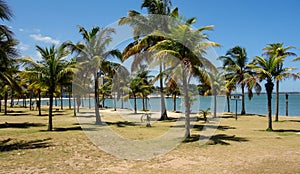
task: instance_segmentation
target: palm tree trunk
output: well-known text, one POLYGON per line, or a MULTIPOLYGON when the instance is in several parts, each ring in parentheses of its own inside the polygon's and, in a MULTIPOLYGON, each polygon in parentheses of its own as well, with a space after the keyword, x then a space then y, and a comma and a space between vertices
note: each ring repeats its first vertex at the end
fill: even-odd
POLYGON ((2 112, 2 97, 0 97, 0 112, 2 112))
POLYGON ((49 94, 50 92, 49 97, 50 97, 49 100, 50 100, 49 103, 50 104, 49 107, 49 113, 48 118, 49 116, 48 123, 48 131, 52 131, 53 126, 52 123, 52 117, 53 101, 55 87, 50 87, 49 94))
POLYGON ((142 101, 143 111, 145 111, 145 99, 143 95, 142 97, 142 101))
POLYGON ((32 109, 32 105, 33 107, 32 102, 33 92, 34 91, 30 90, 30 96, 28 97, 30 97, 29 101, 30 105, 29 104, 30 108, 30 112, 32 109))
POLYGON ((230 107, 230 97, 231 96, 227 95, 227 108, 228 112, 231 112, 230 107))
POLYGON ((136 95, 134 93, 133 97, 134 95, 134 112, 136 115, 137 111, 137 106, 136 95))
POLYGON ((124 109, 124 100, 123 95, 124 97, 124 92, 122 88, 121 102, 121 109, 124 109))
POLYGON ((117 108, 116 104, 117 106, 117 101, 116 94, 114 94, 114 111, 116 111, 116 106, 117 108))
POLYGON ((175 113, 176 110, 176 94, 174 94, 173 98, 174 108, 173 109, 175 113))
POLYGON ((61 84, 61 90, 60 88, 61 96, 61 110, 63 110, 63 86, 61 84))
POLYGON ((98 81, 97 70, 94 74, 95 83, 94 96, 95 100, 95 104, 94 109, 95 107, 96 122, 97 125, 101 125, 102 123, 99 110, 99 105, 98 90, 98 83, 99 83, 98 81))
POLYGON ((70 91, 68 96, 69 100, 69 109, 71 109, 71 93, 70 91))
POLYGON ((76 100, 75 102, 76 98, 75 100, 75 95, 73 95, 73 101, 74 107, 73 112, 74 110, 74 116, 76 116, 76 100))
POLYGON ((11 103, 10 107, 12 108, 14 105, 14 90, 12 88, 11 93, 11 103))
POLYGON ((82 107, 86 107, 84 105, 85 95, 83 95, 83 97, 81 99, 82 107))
POLYGON ((188 86, 186 74, 184 69, 182 74, 183 80, 183 90, 184 96, 185 112, 185 130, 186 128, 185 136, 186 138, 190 138, 191 134, 190 136, 190 104, 188 92, 188 86))
POLYGON ((42 90, 38 89, 38 97, 39 99, 37 105, 39 113, 39 116, 41 116, 41 91, 42 90))
POLYGON ((57 98, 55 96, 55 106, 57 106, 57 98))
POLYGON ((275 108, 276 106, 275 111, 275 121, 278 122, 279 118, 278 120, 279 110, 279 81, 276 81, 276 104, 275 108))
POLYGON ((102 103, 103 108, 105 108, 105 99, 103 94, 103 98, 102 103))
POLYGON ((244 84, 241 85, 242 91, 242 104, 241 115, 245 115, 246 114, 245 109, 245 97, 244 86, 245 88, 244 84))
POLYGON ((213 95, 214 97, 214 111, 213 118, 216 118, 217 110, 217 95, 215 90, 213 95))
POLYGON ((26 103, 27 97, 25 93, 24 98, 24 107, 27 108, 27 101, 26 103))
POLYGON ((91 109, 91 101, 90 92, 89 92, 88 96, 89 102, 88 100, 89 109, 91 109))
POLYGON ((9 92, 5 91, 4 100, 4 115, 7 115, 7 103, 8 97, 8 93, 9 92))
MULTIPOLYGON (((164 95, 163 88, 163 77, 161 74, 160 79, 160 89, 161 97, 160 95, 161 101, 161 116, 159 120, 159 121, 164 120, 168 120, 169 118, 168 119, 166 108, 164 95)), ((162 72, 162 62, 160 62, 160 75, 162 72)))
POLYGON ((146 96, 145 99, 145 104, 146 110, 148 110, 148 106, 147 102, 148 100, 148 96, 146 96))
POLYGON ((79 111, 81 104, 81 99, 79 95, 76 96, 77 108, 77 113, 79 113, 79 111))
POLYGON ((273 130, 272 127, 272 107, 271 109, 272 103, 271 105, 272 99, 272 93, 274 85, 272 81, 268 81, 265 85, 266 90, 267 94, 268 106, 268 126, 267 131, 271 131, 273 130))

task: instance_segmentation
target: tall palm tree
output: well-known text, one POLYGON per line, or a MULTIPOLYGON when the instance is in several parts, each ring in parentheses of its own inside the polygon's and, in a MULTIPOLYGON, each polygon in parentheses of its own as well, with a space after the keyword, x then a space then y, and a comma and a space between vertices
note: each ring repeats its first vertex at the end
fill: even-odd
POLYGON ((239 86, 240 86, 242 93, 242 102, 241 115, 242 115, 246 114, 245 105, 245 87, 249 88, 248 89, 248 95, 249 99, 251 99, 253 95, 252 90, 252 85, 248 83, 245 82, 247 82, 246 78, 250 78, 254 75, 253 74, 252 70, 247 66, 248 59, 246 51, 246 49, 239 46, 236 46, 227 51, 227 52, 225 56, 220 56, 219 59, 223 60, 223 67, 226 72, 227 70, 227 76, 230 76, 231 80, 230 79, 229 83, 233 83, 239 86))
POLYGON ((33 67, 33 68, 30 73, 35 74, 39 74, 40 76, 40 81, 43 85, 47 87, 48 95, 49 93, 49 98, 48 131, 52 131, 53 126, 52 123, 53 98, 54 96, 56 86, 58 86, 60 81, 64 78, 66 74, 77 71, 74 67, 70 66, 66 63, 66 56, 70 53, 64 44, 56 48, 54 45, 53 45, 48 48, 43 48, 39 46, 36 46, 37 51, 41 54, 43 60, 36 62, 31 58, 30 57, 24 58, 21 61, 25 62, 29 67, 33 67))
POLYGON ((169 66, 167 70, 171 72, 176 78, 176 80, 181 82, 184 99, 185 109, 185 125, 186 131, 185 136, 190 138, 190 106, 189 85, 190 80, 192 76, 197 70, 197 66, 204 67, 209 68, 207 69, 215 70, 214 65, 207 59, 203 57, 207 48, 220 45, 216 43, 209 41, 207 35, 202 32, 213 29, 213 26, 207 26, 194 30, 190 26, 196 22, 195 17, 183 22, 183 23, 172 26, 169 28, 170 32, 166 32, 158 31, 154 32, 153 35, 163 36, 165 40, 162 40, 149 48, 150 51, 157 51, 152 57, 159 59, 166 59, 172 57, 176 59, 176 62, 173 58, 173 64, 169 66), (179 73, 180 71, 179 75, 175 75, 179 73))
MULTIPOLYGON (((149 16, 142 16, 139 12, 132 10, 128 11, 128 17, 122 17, 119 21, 119 25, 130 25, 133 29, 134 38, 135 40, 131 43, 124 49, 123 54, 124 59, 126 59, 133 55, 136 55, 134 60, 133 65, 138 65, 141 61, 150 56, 143 56, 149 53, 148 47, 155 45, 158 42, 164 38, 158 37, 148 37, 148 41, 141 43, 140 39, 156 30, 166 31, 168 28, 165 19, 166 16, 170 16, 177 13, 178 9, 176 8, 170 12, 170 8, 172 4, 170 0, 143 0, 141 7, 147 9, 149 16)), ((162 60, 159 64, 159 79, 161 99, 161 118, 158 120, 166 120, 168 119, 164 96, 163 77, 162 70, 163 72, 163 63, 162 60)))
MULTIPOLYGON (((293 52, 288 51, 296 47, 291 46, 283 47, 283 43, 273 43, 271 44, 267 44, 265 48, 262 49, 266 52, 264 52, 263 55, 274 56, 284 57, 291 56, 298 56, 293 52)), ((279 107, 279 84, 282 79, 283 78, 277 78, 276 81, 276 97, 275 114, 275 121, 278 121, 279 107)), ((277 72, 281 72, 281 71, 283 67, 283 62, 277 66, 276 69, 277 72)), ((276 74, 279 76, 281 76, 281 74, 276 74)))
POLYGON ((101 29, 100 27, 92 27, 91 31, 87 31, 84 27, 78 25, 79 31, 83 38, 83 42, 79 42, 78 44, 74 44, 70 42, 66 43, 68 45, 72 47, 72 50, 78 53, 77 61, 79 66, 88 67, 94 79, 94 90, 95 104, 96 124, 101 125, 102 123, 99 111, 99 91, 98 93, 99 87, 99 78, 104 67, 103 65, 108 61, 107 59, 111 56, 116 56, 121 57, 121 53, 117 50, 108 50, 107 46, 111 43, 112 39, 111 35, 116 31, 112 28, 105 28, 101 29))
POLYGON ((268 126, 267 131, 272 131, 273 130, 272 125, 272 107, 271 109, 272 103, 271 104, 272 98, 272 93, 274 85, 274 80, 275 82, 279 79, 278 74, 281 74, 280 77, 290 77, 291 75, 290 71, 294 68, 291 67, 287 68, 281 68, 279 71, 281 72, 278 72, 278 68, 277 67, 281 65, 283 62, 285 57, 283 56, 279 56, 274 55, 270 56, 266 59, 262 57, 258 56, 257 56, 253 59, 252 63, 248 64, 247 67, 252 68, 256 73, 256 78, 257 78, 261 81, 266 80, 265 87, 267 93, 267 97, 268 103, 267 101, 268 111, 268 126))

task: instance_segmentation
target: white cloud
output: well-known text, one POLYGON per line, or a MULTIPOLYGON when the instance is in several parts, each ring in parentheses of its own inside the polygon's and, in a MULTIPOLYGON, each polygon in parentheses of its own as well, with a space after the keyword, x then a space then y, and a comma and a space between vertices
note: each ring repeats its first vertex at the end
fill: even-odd
POLYGON ((21 42, 18 46, 18 49, 22 50, 20 51, 25 51, 29 49, 30 46, 21 42))
POLYGON ((26 31, 22 28, 19 29, 20 32, 23 32, 26 31))
POLYGON ((52 38, 48 36, 43 36, 40 34, 31 34, 30 37, 37 41, 45 42, 46 43, 59 44, 60 42, 61 41, 52 38))

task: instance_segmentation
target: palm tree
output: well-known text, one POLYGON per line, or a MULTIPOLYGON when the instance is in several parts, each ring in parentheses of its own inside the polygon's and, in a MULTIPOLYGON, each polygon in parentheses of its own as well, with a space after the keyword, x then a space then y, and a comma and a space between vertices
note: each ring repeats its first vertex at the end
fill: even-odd
POLYGON ((278 74, 281 74, 280 77, 290 77, 291 73, 289 72, 294 68, 288 67, 290 68, 281 68, 278 73, 278 66, 279 66, 283 63, 285 56, 279 56, 273 55, 271 56, 270 56, 266 59, 262 57, 258 56, 257 56, 253 59, 252 63, 248 64, 247 67, 251 68, 256 72, 256 76, 260 81, 265 80, 266 80, 265 87, 267 93, 268 107, 268 126, 267 131, 272 131, 273 130, 272 125, 272 110, 271 106, 272 93, 274 85, 274 81, 276 82, 279 78, 278 74))
POLYGON ((129 86, 132 97, 133 95, 134 101, 134 112, 136 115, 137 111, 137 101, 136 101, 138 96, 141 94, 141 87, 143 84, 143 79, 137 76, 136 77, 132 77, 134 78, 130 81, 129 86))
MULTIPOLYGON (((142 15, 138 12, 133 10, 128 11, 128 17, 122 17, 119 21, 119 25, 130 25, 133 29, 134 38, 135 40, 126 47, 123 52, 123 59, 126 59, 133 55, 136 55, 133 64, 133 68, 140 63, 145 59, 149 58, 151 56, 145 56, 145 54, 151 54, 148 49, 149 47, 154 45, 164 38, 157 36, 148 37, 148 41, 141 43, 140 39, 156 30, 165 31, 168 29, 165 16, 171 16, 177 13, 178 9, 176 8, 170 12, 170 8, 172 4, 170 0, 143 0, 141 7, 147 9, 148 13, 147 17, 142 15)), ((163 72, 163 63, 162 60, 159 64, 159 73, 161 101, 161 118, 158 120, 166 120, 168 119, 164 96, 163 77, 162 70, 163 72)), ((145 61, 150 61, 149 59, 145 61)))
POLYGON ((101 85, 99 89, 99 93, 101 96, 100 101, 102 101, 102 107, 105 108, 105 98, 110 96, 111 94, 112 88, 111 90, 112 84, 112 82, 110 78, 109 77, 105 77, 104 76, 103 81, 105 80, 106 82, 101 85))
MULTIPOLYGON (((10 8, 5 1, 1 0, 0 1, 0 18, 1 20, 5 20, 10 21, 13 16, 13 14, 10 8)), ((12 39, 13 32, 9 29, 10 28, 4 25, 0 25, 0 33, 4 34, 5 36, 8 40, 12 39)))
POLYGON ((127 69, 127 68, 123 66, 119 66, 116 70, 116 72, 112 80, 112 90, 114 94, 117 94, 117 99, 120 100, 121 100, 121 109, 124 109, 124 102, 127 98, 128 100, 128 95, 125 94, 127 94, 129 90, 128 86, 129 82, 130 79, 127 77, 130 77, 130 73, 127 69))
POLYGON ((35 74, 39 74, 40 76, 40 81, 43 85, 47 87, 47 89, 49 96, 49 111, 48 118, 49 116, 48 123, 48 131, 52 131, 53 126, 52 123, 52 119, 53 99, 55 91, 56 86, 58 86, 60 81, 64 78, 66 74, 77 71, 74 67, 70 66, 66 63, 66 56, 70 53, 64 44, 56 48, 53 44, 51 47, 47 48, 43 48, 39 46, 36 46, 37 51, 41 54, 43 60, 36 62, 31 58, 27 57, 28 58, 23 58, 21 61, 25 62, 29 67, 33 67, 33 68, 30 73, 35 74))
POLYGON ((93 27, 89 33, 85 28, 78 25, 79 31, 83 38, 83 42, 79 42, 78 44, 74 44, 71 42, 65 43, 70 46, 71 46, 72 50, 77 52, 78 54, 77 60, 78 64, 82 67, 88 67, 94 79, 94 90, 95 104, 96 124, 101 125, 102 123, 99 111, 99 91, 98 93, 99 87, 99 79, 101 72, 105 67, 103 66, 107 60, 109 56, 116 56, 121 57, 121 53, 117 50, 107 50, 108 45, 111 43, 112 39, 111 35, 116 31, 111 28, 100 29, 100 27, 93 27))
MULTIPOLYGON (((30 82, 29 89, 32 90, 33 94, 38 98, 36 102, 37 102, 36 105, 38 109, 38 115, 41 116, 41 93, 46 91, 47 90, 45 85, 40 79, 42 78, 42 74, 36 72, 40 71, 38 69, 38 67, 32 67, 30 68, 26 68, 22 71, 20 73, 20 77, 24 79, 26 79, 30 82)), ((22 57, 21 59, 17 61, 23 61, 22 57)))
POLYGON ((142 83, 140 87, 141 87, 140 91, 142 96, 142 102, 143 110, 146 110, 146 105, 147 97, 153 90, 152 84, 152 80, 153 76, 149 75, 150 71, 151 70, 147 70, 147 65, 140 65, 140 67, 138 71, 137 72, 137 77, 141 78, 142 79, 142 83))
POLYGON ((226 91, 227 107, 227 112, 231 112, 230 107, 230 98, 232 91, 236 90, 236 85, 233 81, 232 78, 233 78, 231 74, 225 74, 225 78, 226 82, 225 87, 226 87, 226 91))
POLYGON ((176 109, 176 104, 177 96, 181 95, 180 94, 180 90, 174 78, 170 77, 168 78, 167 79, 167 89, 166 87, 167 93, 166 91, 167 95, 171 95, 173 100, 173 110, 174 112, 178 109, 176 109))
POLYGON ((214 26, 207 26, 194 30, 190 26, 196 22, 196 18, 191 18, 183 23, 172 26, 168 29, 171 31, 167 33, 165 32, 157 31, 152 34, 158 36, 163 36, 165 40, 162 40, 149 48, 150 51, 157 51, 152 57, 159 59, 166 59, 172 57, 176 59, 175 61, 173 58, 173 65, 169 65, 167 70, 176 77, 177 81, 181 81, 185 107, 185 125, 186 131, 185 136, 190 138, 190 97, 188 93, 189 89, 189 83, 192 76, 197 70, 197 66, 204 67, 214 70, 215 68, 213 64, 211 64, 209 60, 203 57, 207 48, 220 45, 216 43, 209 41, 207 35, 202 32, 207 30, 211 30, 214 26))
POLYGON ((208 122, 207 119, 207 115, 210 114, 210 109, 212 108, 206 108, 208 109, 203 110, 205 109, 201 110, 200 110, 199 114, 202 114, 204 118, 204 121, 207 122, 208 122))
MULTIPOLYGON (((264 52, 263 55, 274 56, 280 56, 284 57, 291 56, 298 56, 293 52, 289 52, 288 50, 295 48, 292 46, 283 47, 283 43, 273 43, 271 44, 267 44, 265 48, 262 49, 266 52, 264 52)), ((279 82, 283 79, 281 78, 277 78, 276 81, 276 98, 275 115, 275 119, 276 123, 278 121, 279 107, 279 82)), ((283 62, 276 67, 276 70, 277 72, 281 72, 281 70, 283 67, 283 62)), ((281 74, 278 74, 278 76, 281 76, 281 74)))
MULTIPOLYGON (((64 78, 63 76, 59 82, 60 86, 61 103, 60 106, 61 104, 61 110, 63 110, 63 93, 64 89, 67 89, 69 85, 70 86, 71 86, 73 79, 74 72, 71 72, 64 74, 64 78)), ((76 61, 73 59, 69 60, 71 61, 65 62, 65 66, 64 64, 63 66, 76 69, 76 61)))
MULTIPOLYGON (((233 83, 241 87, 242 93, 242 104, 241 115, 242 115, 246 114, 245 107, 245 87, 249 88, 248 89, 248 96, 250 100, 253 96, 252 89, 253 86, 251 84, 247 83, 247 78, 251 78, 253 76, 253 72, 251 70, 247 65, 248 58, 247 56, 246 49, 239 46, 236 46, 227 51, 226 56, 222 56, 218 58, 222 60, 223 60, 223 67, 226 72, 227 70, 227 76, 229 76, 231 80, 227 83, 233 83)), ((258 86, 258 83, 254 83, 257 84, 258 86)))
MULTIPOLYGON (((18 84, 13 77, 13 75, 17 73, 18 70, 15 65, 15 60, 14 58, 18 56, 18 53, 15 47, 18 43, 17 41, 11 38, 7 38, 6 34, 0 32, 0 79, 5 87, 5 85, 8 85, 11 89, 15 89, 15 90, 20 93, 21 89, 18 84)), ((4 97, 7 101, 8 95, 8 91, 6 91, 4 97)), ((7 103, 5 106, 5 116, 7 113, 7 103)))
POLYGON ((201 79, 202 84, 209 87, 207 91, 204 93, 212 94, 214 99, 213 102, 214 100, 213 118, 216 118, 217 110, 217 95, 219 95, 225 92, 226 90, 225 76, 223 72, 214 71, 210 72, 200 67, 198 67, 198 71, 199 79, 201 79))

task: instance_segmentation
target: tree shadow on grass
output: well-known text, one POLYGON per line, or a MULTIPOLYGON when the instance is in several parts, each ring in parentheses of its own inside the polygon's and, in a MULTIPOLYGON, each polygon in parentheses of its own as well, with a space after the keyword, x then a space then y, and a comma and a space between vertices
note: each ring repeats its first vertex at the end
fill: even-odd
POLYGON ((119 127, 134 126, 136 126, 136 123, 132 122, 124 121, 120 121, 116 122, 106 122, 107 125, 115 125, 119 127))
MULTIPOLYGON (((89 127, 85 128, 87 127, 82 128, 81 126, 75 126, 73 127, 67 127, 53 128, 52 132, 53 131, 54 132, 58 132, 73 131, 79 131, 77 130, 82 131, 82 130, 89 131, 95 131, 96 129, 92 127, 89 127)), ((40 132, 50 132, 47 130, 40 130, 40 132)))
POLYGON ((193 128, 199 131, 201 131, 205 128, 213 129, 217 129, 223 131, 230 129, 236 129, 235 127, 219 125, 220 126, 214 125, 194 125, 193 128))
POLYGON ((45 126, 45 124, 37 123, 31 123, 27 122, 21 123, 10 123, 4 122, 6 123, 0 124, 0 128, 22 128, 37 127, 41 127, 45 126))
POLYGON ((299 122, 300 124, 300 120, 283 120, 281 121, 278 122, 299 122))
POLYGON ((183 141, 184 143, 193 142, 200 140, 204 140, 207 139, 206 145, 218 145, 216 144, 225 145, 229 145, 231 144, 227 141, 242 142, 244 142, 249 141, 245 138, 241 137, 237 137, 234 135, 230 136, 225 134, 219 134, 209 137, 197 135, 194 135, 189 138, 187 138, 183 141))
POLYGON ((54 128, 54 131, 61 132, 67 131, 71 131, 82 130, 81 126, 76 126, 74 127, 59 128, 54 128))
POLYGON ((273 132, 281 132, 279 133, 286 132, 300 132, 300 129, 280 129, 276 130, 273 130, 273 132))
POLYGON ((168 122, 175 122, 181 119, 181 118, 170 117, 169 116, 167 120, 162 120, 156 119, 157 121, 168 122))
POLYGON ((20 111, 8 110, 7 112, 7 116, 25 116, 30 114, 25 112, 27 111, 20 111))
MULTIPOLYGON (((193 124, 192 129, 196 129, 198 131, 203 131, 204 128, 215 129, 221 130, 224 131, 230 129, 237 129, 234 127, 229 126, 225 126, 219 125, 220 126, 214 125, 194 125, 193 124)), ((186 126, 184 125, 174 125, 176 126, 170 126, 173 127, 177 128, 175 127, 181 128, 186 126)))
POLYGON ((27 141, 22 141, 24 140, 18 141, 11 141, 13 140, 9 138, 1 141, 0 142, 0 152, 5 152, 14 150, 25 149, 30 149, 45 148, 50 146, 51 144, 48 142, 46 142, 52 139, 50 138, 37 140, 27 141))

